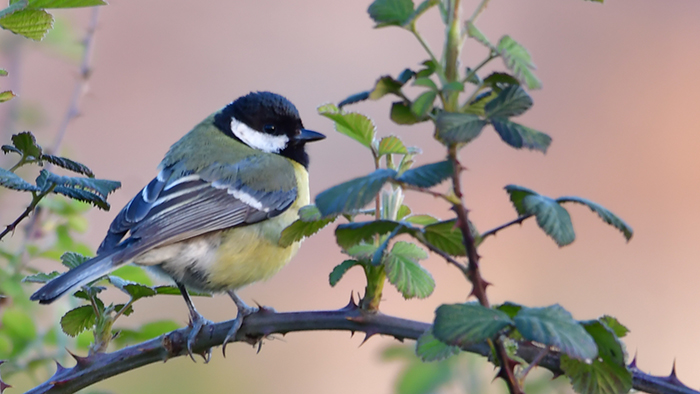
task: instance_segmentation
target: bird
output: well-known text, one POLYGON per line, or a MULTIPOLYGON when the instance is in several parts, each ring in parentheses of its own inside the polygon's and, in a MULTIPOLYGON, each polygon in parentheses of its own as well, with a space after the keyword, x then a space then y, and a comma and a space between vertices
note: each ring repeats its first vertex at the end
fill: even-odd
POLYGON ((179 289, 189 309, 190 329, 187 340, 187 352, 194 361, 192 347, 200 330, 210 322, 197 312, 187 290, 209 293, 227 293, 237 306, 237 316, 223 343, 224 353, 226 344, 234 338, 244 318, 259 309, 245 304, 236 294, 237 290, 249 284, 270 278, 289 262, 299 249, 299 241, 285 248, 278 244, 282 230, 298 219, 298 209, 310 203, 307 143, 324 139, 325 135, 304 128, 298 110, 287 98, 274 93, 259 90, 240 97, 205 119, 172 145, 159 165, 157 175, 118 213, 93 258, 51 280, 30 296, 31 300, 47 305, 63 295, 99 279, 125 264, 131 263, 170 277, 179 289))

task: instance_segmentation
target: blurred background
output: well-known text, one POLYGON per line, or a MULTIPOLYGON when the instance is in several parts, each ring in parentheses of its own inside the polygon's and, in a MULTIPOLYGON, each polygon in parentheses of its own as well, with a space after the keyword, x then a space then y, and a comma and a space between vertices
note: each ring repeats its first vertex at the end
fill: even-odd
MULTIPOLYGON (((625 219, 636 231, 630 243, 584 207, 569 206, 578 238, 573 245, 560 249, 529 220, 522 226, 507 229, 481 246, 483 276, 492 283, 488 293, 493 303, 509 300, 534 307, 559 303, 581 320, 609 314, 617 317, 632 330, 625 340, 629 353, 638 355, 638 368, 656 374, 668 374, 675 359, 678 376, 691 387, 700 387, 698 352, 700 253, 700 119, 700 44, 700 1, 609 0, 605 5, 581 1, 493 0, 476 24, 495 43, 506 32, 531 51, 543 89, 532 93, 536 106, 518 121, 554 137, 548 154, 510 149, 490 128, 462 152, 466 198, 474 222, 482 232, 516 217, 503 186, 512 182, 550 196, 577 195, 602 204, 625 219)), ((111 197, 112 212, 91 211, 85 242, 96 248, 115 212, 156 174, 155 168, 170 145, 206 116, 249 90, 270 90, 284 95, 297 105, 306 127, 329 135, 328 140, 310 146, 312 194, 372 170, 372 158, 359 144, 333 131, 331 122, 315 113, 318 106, 370 88, 379 76, 417 67, 427 57, 409 33, 395 28, 375 30, 366 10, 371 1, 211 1, 193 2, 113 0, 100 11, 88 91, 81 105, 81 116, 69 125, 61 153, 90 166, 99 178, 120 180, 124 186, 111 197)), ((334 332, 296 333, 267 340, 260 353, 244 343, 229 346, 226 360, 217 348, 209 365, 182 357, 115 377, 97 386, 117 392, 385 393, 392 392, 401 364, 381 361, 380 351, 395 342, 378 336, 359 347, 363 337, 334 332)), ((359 271, 352 271, 334 289, 328 286, 328 273, 342 258, 330 227, 306 242, 297 257, 272 280, 240 291, 242 298, 284 311, 339 308, 365 285, 359 271)), ((79 60, 61 55, 48 43, 30 43, 0 61, 14 79, 23 115, 17 126, 34 131, 41 145, 50 146, 67 108, 78 73, 79 60)), ((383 312, 429 322, 438 304, 464 301, 469 289, 462 276, 436 256, 424 263, 438 282, 434 295, 425 300, 404 301, 394 289, 386 288, 383 312)), ((412 127, 397 126, 388 120, 391 98, 352 107, 373 118, 381 135, 393 134, 425 150, 418 164, 439 160, 443 154, 427 123, 412 127)), ((158 297, 140 302, 134 315, 120 322, 126 326, 167 318, 186 324, 188 312, 180 297, 158 297)), ((195 300, 200 313, 214 321, 234 318, 236 309, 226 296, 195 300)), ((62 33, 82 38, 92 11, 81 9, 56 12, 62 33)), ((438 54, 444 29, 434 9, 417 26, 438 54)), ((428 197, 409 195, 413 210, 448 218, 447 206, 428 197)), ((487 55, 482 48, 469 43, 462 54, 463 65, 475 65, 487 55)), ((22 211, 22 203, 3 202, 0 223, 9 223, 22 211)), ((478 1, 464 0, 465 14, 471 14, 478 1)), ((45 269, 59 269, 59 262, 41 262, 45 269)), ((19 382, 17 393, 32 386, 30 382, 19 382)), ((2 142, 18 130, 2 130, 2 142)), ((500 59, 489 69, 502 69, 500 59)))

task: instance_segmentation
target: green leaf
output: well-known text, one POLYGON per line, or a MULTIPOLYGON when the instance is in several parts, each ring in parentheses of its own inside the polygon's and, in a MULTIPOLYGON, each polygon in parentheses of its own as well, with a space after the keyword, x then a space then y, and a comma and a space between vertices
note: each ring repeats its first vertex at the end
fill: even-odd
POLYGON ((110 275, 108 278, 109 282, 123 292, 129 295, 133 300, 137 300, 141 298, 154 296, 158 293, 151 287, 147 286, 133 282, 127 281, 119 277, 110 275))
POLYGON ((369 261, 372 257, 378 248, 378 246, 373 243, 364 243, 364 242, 352 246, 346 249, 344 252, 349 255, 359 260, 369 261))
POLYGON ((533 100, 524 89, 518 85, 511 85, 500 92, 497 97, 489 102, 485 106, 485 113, 487 118, 506 118, 520 115, 533 106, 533 100))
POLYGON ((495 129, 504 142, 511 146, 519 149, 524 147, 529 149, 536 150, 546 153, 547 150, 552 140, 549 135, 503 118, 491 118, 490 120, 495 129))
POLYGON ((46 34, 53 26, 53 17, 45 11, 40 9, 23 9, 0 18, 0 27, 33 40, 39 41, 43 39, 46 34))
POLYGON ((517 314, 523 307, 522 305, 517 304, 510 302, 506 302, 502 304, 495 307, 497 309, 506 313, 511 319, 515 317, 517 314))
POLYGON ((121 183, 117 181, 106 180, 102 179, 77 177, 60 176, 49 172, 45 170, 42 170, 40 176, 44 184, 43 186, 39 184, 39 179, 37 179, 37 185, 44 188, 49 185, 53 184, 68 189, 73 189, 79 191, 86 191, 92 194, 95 194, 103 198, 105 198, 111 193, 121 187, 121 183))
POLYGON ((437 138, 446 144, 464 143, 468 143, 478 137, 484 127, 488 122, 473 114, 444 112, 438 114, 436 122, 437 138))
POLYGON ((42 154, 42 148, 38 145, 34 136, 31 132, 23 132, 16 134, 12 135, 11 140, 13 144, 22 154, 25 157, 38 160, 42 154))
POLYGON ((17 96, 10 90, 6 91, 0 92, 0 102, 6 102, 17 96))
POLYGON ((87 176, 91 178, 95 178, 93 172, 86 166, 82 164, 66 158, 52 155, 47 155, 45 154, 41 156, 41 160, 47 161, 59 167, 61 167, 73 172, 79 173, 87 176))
POLYGON ((411 107, 411 112, 419 119, 424 117, 432 110, 434 102, 437 96, 437 92, 433 91, 426 91, 418 96, 412 104, 411 107))
POLYGON ((432 330, 429 330, 419 337, 416 343, 416 354, 423 362, 437 361, 441 361, 459 353, 460 351, 459 347, 448 345, 439 340, 432 334, 432 330))
POLYGON ((413 23, 424 13, 430 8, 440 3, 440 0, 424 0, 415 10, 411 16, 406 20, 404 21, 403 25, 408 25, 413 23))
POLYGON ((630 331, 627 327, 621 324, 616 318, 611 316, 606 315, 598 319, 600 321, 613 331, 615 335, 619 338, 626 336, 630 331))
POLYGON ((437 91, 439 89, 438 88, 434 81, 433 81, 428 77, 419 77, 414 80, 413 86, 419 86, 426 87, 433 91, 437 91))
POLYGON ((464 108, 464 113, 469 114, 481 116, 485 116, 485 105, 497 97, 497 92, 494 90, 489 90, 480 94, 473 100, 464 108))
POLYGON ((520 215, 535 215, 539 226, 560 246, 564 246, 572 243, 575 239, 575 234, 569 213, 554 200, 548 197, 538 194, 533 191, 526 188, 514 185, 508 185, 505 189, 510 195, 511 200, 520 215))
POLYGON ((316 233, 337 219, 337 216, 332 216, 312 221, 306 221, 300 218, 284 229, 279 240, 279 245, 285 248, 296 242, 297 242, 316 233))
POLYGON ((420 119, 412 112, 410 107, 403 102, 400 101, 392 103, 390 115, 391 120, 400 125, 410 125, 418 123, 427 120, 425 119, 420 119))
POLYGON ((431 224, 424 227, 423 231, 426 241, 441 250, 452 256, 466 256, 466 251, 464 246, 462 233, 460 229, 455 226, 456 220, 449 220, 431 224))
POLYGON ((433 224, 439 221, 438 219, 430 215, 422 214, 420 215, 413 215, 408 217, 404 219, 404 221, 409 223, 421 225, 423 226, 433 224))
POLYGON ((411 210, 407 205, 403 204, 402 204, 397 212, 397 220, 401 220, 405 218, 406 216, 410 215, 412 211, 411 210))
POLYGON ((382 235, 390 233, 400 226, 401 228, 400 234, 413 232, 418 230, 405 224, 389 220, 376 220, 364 222, 355 222, 338 225, 335 232, 337 244, 346 250, 351 247, 358 244, 363 241, 369 241, 377 234, 382 235))
POLYGON ((378 150, 378 155, 380 156, 390 154, 407 154, 408 152, 405 146, 401 140, 397 137, 392 135, 392 136, 385 137, 380 140, 378 150))
POLYGON ((498 310, 485 307, 477 303, 470 302, 463 304, 445 304, 440 306, 436 311, 436 316, 433 328, 433 335, 446 344, 462 347, 477 343, 493 338, 500 332, 507 327, 512 326, 513 322, 506 313, 498 310))
POLYGON ((23 281, 21 282, 32 283, 45 283, 56 277, 60 275, 60 273, 56 271, 54 271, 50 273, 39 273, 27 276, 21 280, 23 281))
POLYGON ((492 88, 497 93, 511 86, 520 85, 520 82, 516 78, 509 74, 500 72, 495 72, 487 76, 483 81, 484 85, 492 88))
POLYGON ((592 337, 596 344, 598 349, 598 355, 603 358, 603 357, 617 365, 624 367, 626 366, 626 353, 623 345, 613 330, 606 325, 601 319, 580 322, 588 334, 592 337))
POLYGON ((93 307, 90 305, 84 305, 68 311, 61 319, 60 322, 62 330, 69 336, 74 337, 85 330, 94 326, 96 319, 93 307))
POLYGON ((368 12, 371 18, 378 24, 376 27, 381 27, 391 25, 403 25, 412 15, 414 11, 414 5, 412 0, 376 0, 368 7, 368 12))
POLYGON ((171 320, 159 320, 161 321, 150 322, 143 325, 136 330, 124 329, 120 329, 119 334, 114 340, 119 346, 123 346, 135 343, 143 342, 180 328, 180 325, 171 320))
POLYGON ((557 304, 548 307, 538 308, 531 308, 523 307, 513 319, 516 327, 525 339, 541 343, 548 346, 556 346, 561 352, 566 354, 570 357, 583 360, 595 358, 598 353, 598 349, 594 340, 579 323, 572 318, 571 314, 559 305, 557 304))
POLYGON ((73 8, 106 5, 107 3, 102 0, 29 0, 28 4, 28 8, 46 9, 49 8, 73 8))
POLYGON ((360 261, 352 260, 346 260, 336 266, 329 275, 329 283, 333 288, 340 280, 349 269, 357 265, 361 265, 360 261))
POLYGON ((402 175, 396 178, 397 181, 421 188, 429 188, 437 185, 452 176, 454 167, 451 161, 445 160, 446 161, 428 164, 405 171, 402 175))
POLYGON ((624 237, 628 241, 633 237, 633 229, 621 219, 610 211, 598 204, 582 198, 573 196, 571 196, 556 198, 557 203, 562 203, 571 202, 585 205, 598 215, 604 222, 614 227, 623 233, 624 237))
POLYGON ((7 332, 11 338, 15 338, 23 342, 29 342, 36 338, 36 328, 31 315, 26 311, 17 306, 14 306, 3 310, 1 321, 1 326, 5 332, 7 332))
POLYGON ((0 77, 3 77, 8 75, 8 73, 5 69, 1 69, 0 67, 0 77))
POLYGON ((344 106, 357 103, 369 99, 370 91, 365 91, 363 92, 357 93, 350 96, 338 103, 337 108, 341 110, 344 106))
POLYGON ((346 213, 352 213, 362 208, 371 202, 387 181, 396 175, 396 171, 388 169, 378 169, 366 176, 354 179, 333 187, 322 192, 316 196, 315 204, 323 216, 346 213))
POLYGON ((575 391, 581 394, 627 394, 632 388, 632 374, 626 367, 617 365, 613 363, 608 362, 605 358, 593 360, 592 363, 581 361, 562 355, 560 362, 560 366, 570 380, 575 391))
POLYGON ((60 258, 63 265, 70 269, 73 269, 82 264, 91 258, 75 252, 65 252, 60 258))
POLYGON ((530 54, 526 49, 507 35, 502 37, 498 45, 497 50, 501 55, 507 68, 511 70, 520 81, 530 89, 538 89, 542 87, 541 81, 535 76, 532 70, 536 68, 532 61, 530 54))
POLYGON ((466 25, 467 31, 467 35, 472 38, 473 38, 485 46, 493 51, 497 50, 496 49, 487 38, 471 21, 467 21, 466 25))
POLYGON ((18 153, 16 154, 22 155, 21 151, 14 147, 15 146, 7 145, 2 145, 0 148, 3 152, 5 154, 7 154, 11 152, 14 153, 18 153))
POLYGON ((40 188, 24 180, 24 179, 10 171, 0 168, 0 186, 10 189, 20 191, 30 191, 37 192, 42 190, 40 188))
POLYGON ((109 211, 111 207, 102 196, 95 194, 91 192, 75 188, 66 187, 60 186, 54 187, 53 193, 60 194, 72 199, 78 201, 89 203, 94 206, 105 211, 109 211))
POLYGON ((395 243, 391 250, 387 255, 384 261, 387 278, 397 289, 407 299, 415 297, 420 298, 426 298, 434 291, 435 283, 429 272, 419 265, 418 260, 427 258, 427 253, 421 248, 414 244, 407 242, 400 241, 395 243))
POLYGON ((465 87, 463 83, 458 81, 454 81, 448 83, 443 86, 442 91, 443 91, 449 94, 451 92, 463 92, 465 87))
POLYGON ((370 92, 368 98, 372 100, 377 100, 382 97, 388 94, 398 94, 404 84, 387 75, 379 78, 376 82, 374 88, 370 92))
POLYGON ((150 276, 146 273, 145 269, 134 265, 128 264, 130 265, 124 265, 112 272, 111 275, 118 277, 124 280, 141 284, 148 286, 152 286, 152 280, 150 276))
POLYGON ((420 70, 416 73, 416 77, 427 77, 431 75, 436 71, 437 65, 431 60, 427 60, 422 63, 425 67, 424 69, 420 70))
POLYGON ((359 113, 342 113, 338 108, 331 104, 329 104, 318 108, 319 114, 328 118, 334 121, 336 130, 341 133, 356 140, 370 149, 376 130, 375 126, 369 118, 359 113))

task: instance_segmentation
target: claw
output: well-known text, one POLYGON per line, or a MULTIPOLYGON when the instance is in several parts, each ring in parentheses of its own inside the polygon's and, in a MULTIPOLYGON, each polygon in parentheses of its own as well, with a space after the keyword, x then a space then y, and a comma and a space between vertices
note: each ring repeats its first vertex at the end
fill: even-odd
MULTIPOLYGON (((203 328, 208 325, 213 323, 195 311, 195 313, 190 315, 190 320, 189 325, 191 328, 187 338, 187 348, 188 354, 193 361, 196 362, 192 348, 196 341, 197 337, 203 328)), ((211 347, 201 354, 204 359, 205 364, 209 362, 211 358, 211 347)))
POLYGON ((225 350, 228 343, 234 340, 243 322, 244 318, 261 310, 265 310, 265 307, 251 307, 244 303, 233 291, 229 291, 228 293, 236 305, 238 310, 237 316, 234 320, 231 328, 228 332, 224 340, 222 348, 222 352, 224 357, 226 356, 225 350))

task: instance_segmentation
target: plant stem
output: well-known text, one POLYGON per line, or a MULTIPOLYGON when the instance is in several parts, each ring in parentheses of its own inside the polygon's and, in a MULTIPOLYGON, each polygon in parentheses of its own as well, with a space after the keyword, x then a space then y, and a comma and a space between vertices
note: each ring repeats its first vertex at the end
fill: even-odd
POLYGON ((8 234, 16 229, 20 222, 30 215, 35 209, 39 202, 48 194, 52 192, 55 187, 55 184, 47 190, 39 194, 34 196, 31 203, 19 217, 12 223, 5 228, 0 235, 0 240, 8 234))
POLYGON ((533 216, 534 215, 524 215, 526 216, 521 216, 509 222, 499 226, 495 228, 482 233, 481 236, 482 241, 486 238, 494 235, 499 231, 516 224, 520 224, 527 219, 533 216))
POLYGON ((481 2, 472 15, 469 19, 470 22, 474 23, 477 18, 486 7, 488 4, 490 0, 482 0, 481 2))
MULTIPOLYGON (((448 82, 459 81, 459 57, 462 47, 463 42, 460 18, 460 0, 449 0, 449 5, 447 25, 444 55, 444 61, 445 75, 448 82)), ((451 91, 447 98, 444 109, 449 112, 456 112, 458 108, 459 91, 451 91)))
POLYGON ((435 65, 435 71, 439 78, 441 83, 443 84, 447 83, 447 80, 444 69, 443 70, 441 63, 437 59, 430 48, 426 41, 422 37, 415 27, 415 24, 412 24, 409 29, 413 34, 419 42, 424 49, 428 54, 435 65))

